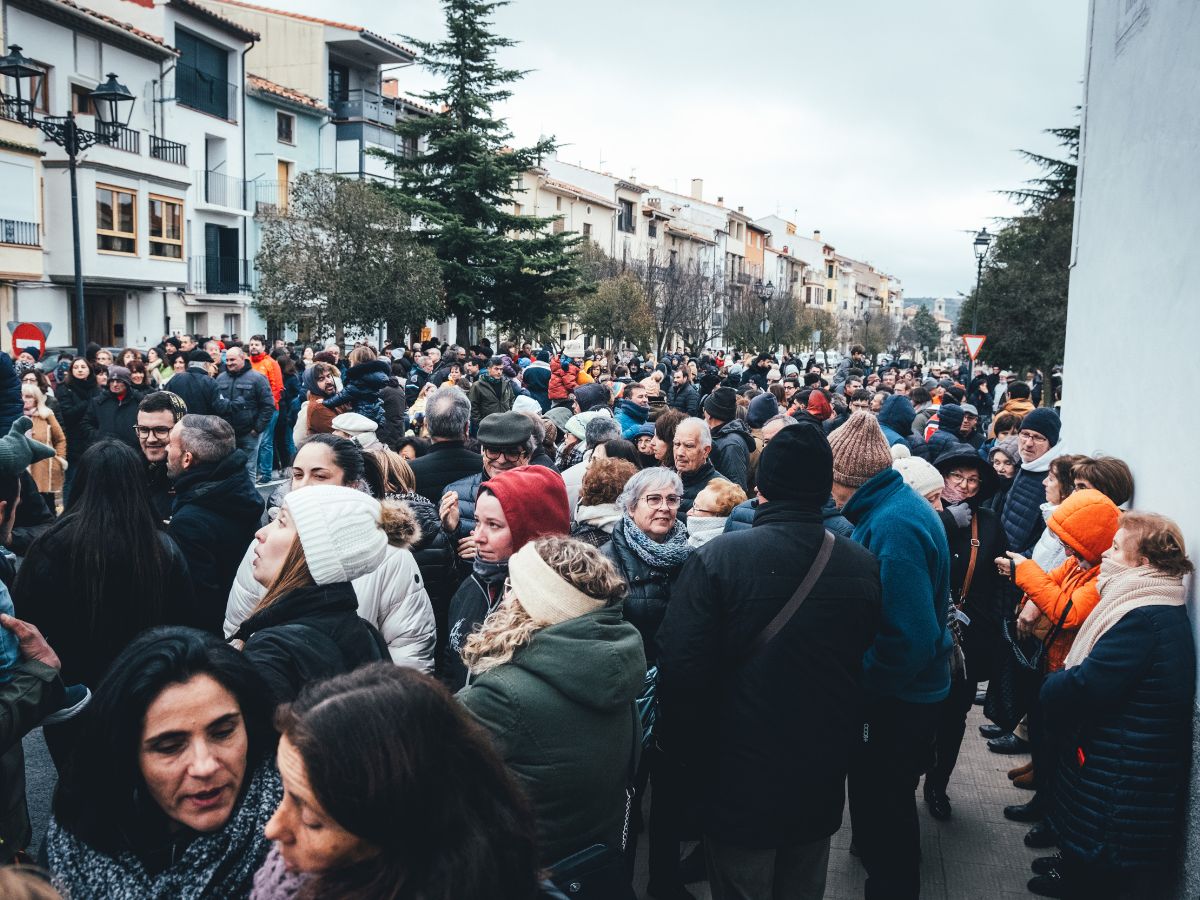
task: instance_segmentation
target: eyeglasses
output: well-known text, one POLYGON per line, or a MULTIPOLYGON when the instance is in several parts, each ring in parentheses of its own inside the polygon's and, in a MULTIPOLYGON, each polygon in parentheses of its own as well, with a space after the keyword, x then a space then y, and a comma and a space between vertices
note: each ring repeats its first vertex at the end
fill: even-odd
POLYGON ((152 427, 140 426, 132 426, 139 438, 146 439, 152 434, 157 440, 164 441, 168 439, 172 430, 172 426, 156 426, 152 427))
POLYGON ((965 475, 961 473, 950 473, 946 479, 954 483, 971 487, 976 487, 980 485, 980 478, 976 475, 965 475))
POLYGON ((648 506, 652 508, 659 508, 664 506, 670 509, 677 509, 681 503, 682 497, 674 494, 669 495, 653 494, 647 494, 640 499, 648 506))
POLYGON ((489 461, 496 461, 502 456, 507 462, 518 462, 525 452, 523 448, 495 448, 483 447, 483 452, 489 461))

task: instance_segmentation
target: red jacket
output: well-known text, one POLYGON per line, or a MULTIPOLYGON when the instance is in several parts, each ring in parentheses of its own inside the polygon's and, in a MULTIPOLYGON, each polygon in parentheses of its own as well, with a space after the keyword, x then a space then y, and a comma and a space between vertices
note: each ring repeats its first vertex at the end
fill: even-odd
POLYGON ((572 394, 578 385, 579 367, 573 363, 569 364, 567 368, 563 368, 559 357, 553 357, 550 362, 551 374, 548 390, 548 397, 551 401, 566 399, 572 394))

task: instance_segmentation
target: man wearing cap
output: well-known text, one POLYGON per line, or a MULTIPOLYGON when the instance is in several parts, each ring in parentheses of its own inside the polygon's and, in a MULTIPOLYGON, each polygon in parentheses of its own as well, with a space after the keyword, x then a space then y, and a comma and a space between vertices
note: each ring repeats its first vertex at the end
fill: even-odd
POLYGON ((184 355, 188 365, 184 372, 174 374, 170 380, 170 391, 182 399, 188 412, 203 415, 215 415, 226 416, 229 411, 229 403, 218 391, 216 380, 209 374, 209 367, 213 364, 210 355, 203 350, 194 349, 184 355))
POLYGON ((1066 451, 1059 441, 1061 425, 1057 411, 1047 408, 1038 408, 1027 414, 1021 422, 1018 440, 1021 465, 1004 500, 1002 522, 1011 551, 1029 557, 1045 526, 1045 520, 1040 506, 1046 501, 1044 481, 1051 462, 1066 451))
POLYGON ((851 814, 856 840, 868 873, 865 896, 919 897, 920 834, 914 794, 921 775, 930 766, 940 703, 949 694, 952 637, 947 626, 949 595, 949 551, 945 531, 932 506, 903 482, 875 416, 858 410, 830 438, 833 463, 833 495, 855 527, 853 537, 878 558, 883 596, 883 623, 863 659, 867 709, 861 741, 851 761, 849 784, 851 814))
POLYGON ((746 490, 749 486, 749 466, 751 453, 756 449, 754 439, 745 423, 737 417, 736 393, 730 388, 721 387, 712 392, 703 402, 704 418, 711 431, 712 445, 712 463, 723 476, 746 490))
POLYGON ((759 462, 758 488, 765 501, 757 508, 751 528, 722 536, 697 549, 683 566, 657 636, 660 710, 658 739, 665 753, 685 762, 701 804, 700 820, 714 896, 819 898, 823 895, 831 835, 841 827, 848 762, 863 730, 863 658, 879 628, 881 593, 878 565, 872 555, 848 538, 834 537, 829 558, 807 597, 769 642, 756 646, 756 638, 783 610, 815 562, 825 536, 821 509, 831 492, 831 450, 819 425, 803 423, 782 427, 765 448, 759 462))
MULTIPOLYGON (((528 465, 533 449, 533 428, 529 418, 520 413, 509 411, 488 416, 480 423, 478 436, 483 471, 448 484, 440 498, 439 513, 443 529, 454 539, 460 559, 471 561, 475 556, 475 543, 472 534, 476 526, 475 515, 476 499, 481 485, 499 473, 528 465)), ((555 473, 556 477, 561 484, 561 477, 555 473)))
POLYGON ((981 449, 985 437, 979 429, 980 421, 980 414, 975 405, 968 403, 962 403, 961 407, 963 411, 963 419, 958 434, 959 440, 971 446, 976 450, 981 449))
POLYGON ((134 429, 136 422, 138 404, 142 396, 141 392, 134 390, 130 370, 123 366, 113 365, 108 367, 109 379, 107 389, 93 398, 84 417, 82 426, 86 445, 90 446, 103 438, 114 438, 125 443, 133 449, 140 452, 140 447, 134 429))

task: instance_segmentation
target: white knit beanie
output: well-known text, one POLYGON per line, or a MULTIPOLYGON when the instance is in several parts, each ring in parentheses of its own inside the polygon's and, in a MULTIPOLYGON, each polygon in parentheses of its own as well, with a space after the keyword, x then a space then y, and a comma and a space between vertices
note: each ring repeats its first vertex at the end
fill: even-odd
POLYGON ((893 468, 899 472, 906 484, 923 497, 943 489, 945 485, 944 479, 940 472, 931 464, 921 457, 910 456, 893 462, 893 468))
POLYGON ((514 594, 536 624, 545 626, 558 624, 599 609, 605 605, 605 601, 594 598, 584 593, 554 570, 540 555, 531 540, 509 559, 509 574, 514 594))
POLYGON ((381 507, 378 501, 361 491, 343 486, 320 485, 289 492, 283 502, 297 530, 308 568, 316 584, 321 585, 351 581, 376 569, 383 561, 388 545, 387 536, 381 525, 381 507))

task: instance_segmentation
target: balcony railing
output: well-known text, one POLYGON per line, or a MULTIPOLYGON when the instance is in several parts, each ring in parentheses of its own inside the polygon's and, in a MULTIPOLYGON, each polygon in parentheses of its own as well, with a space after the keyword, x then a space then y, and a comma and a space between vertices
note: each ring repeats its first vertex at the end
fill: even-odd
POLYGON ((0 243, 33 247, 40 246, 38 223, 5 219, 0 219, 0 243))
POLYGON ((291 203, 293 182, 267 181, 254 181, 254 192, 255 210, 256 215, 276 214, 286 212, 291 203))
POLYGON ((245 209, 246 197, 244 180, 214 171, 196 171, 195 176, 196 193, 201 202, 236 209, 245 209))
POLYGON ((361 119, 392 127, 396 124, 396 114, 395 101, 374 91, 363 89, 353 89, 347 91, 344 97, 332 99, 330 103, 334 120, 361 119))
POLYGON ((186 157, 187 145, 167 140, 150 134, 150 153, 151 157, 179 165, 186 166, 186 157))
POLYGON ((178 63, 176 67, 175 90, 175 98, 179 104, 230 121, 236 121, 237 99, 237 86, 184 63, 178 63))
POLYGON ((97 121, 96 126, 96 132, 107 145, 129 153, 140 154, 140 132, 119 124, 107 124, 97 121))
POLYGON ((252 261, 243 259, 219 256, 195 256, 190 258, 189 273, 189 282, 194 292, 204 294, 248 294, 252 292, 255 284, 255 272, 252 261))

